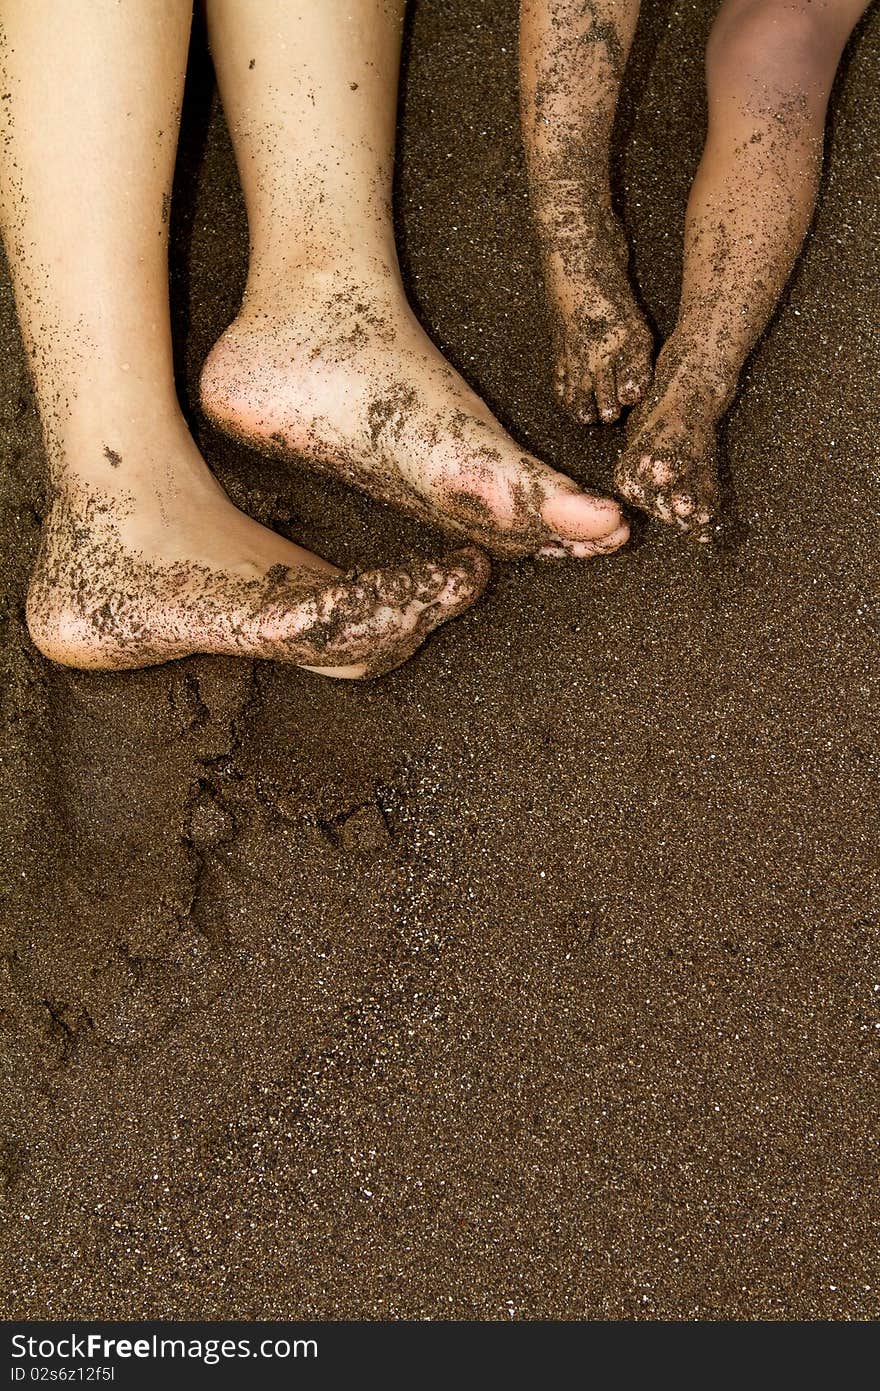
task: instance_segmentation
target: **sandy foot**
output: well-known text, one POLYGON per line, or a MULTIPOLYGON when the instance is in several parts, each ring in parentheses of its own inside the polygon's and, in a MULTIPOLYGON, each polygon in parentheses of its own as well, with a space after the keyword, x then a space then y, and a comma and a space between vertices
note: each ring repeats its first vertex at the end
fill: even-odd
POLYGON ((627 274, 628 250, 625 234, 610 208, 586 203, 579 187, 573 193, 556 184, 541 195, 537 211, 545 268, 545 277, 553 315, 556 393, 563 407, 581 423, 614 422, 623 409, 641 400, 650 383, 652 366, 652 337, 634 298, 627 274))
POLYGON ((439 562, 422 561, 346 575, 240 514, 227 501, 221 560, 208 546, 181 552, 181 537, 155 545, 119 503, 94 489, 80 488, 54 501, 28 594, 27 618, 32 640, 43 654, 61 664, 88 669, 122 669, 148 666, 200 652, 286 661, 322 674, 352 679, 381 675, 407 660, 433 629, 464 611, 481 595, 489 575, 488 560, 474 547, 463 548, 439 562))
POLYGON ((709 539, 709 525, 719 505, 717 428, 731 397, 730 387, 710 383, 698 368, 689 369, 672 339, 658 361, 657 376, 652 394, 629 420, 626 444, 615 469, 616 490, 630 503, 704 542, 709 539))
POLYGON ((395 291, 382 292, 334 275, 308 275, 297 288, 295 311, 282 313, 249 303, 210 354, 202 378, 203 406, 211 420, 262 452, 307 463, 413 515, 471 540, 500 556, 544 555, 585 557, 612 552, 626 541, 629 532, 617 502, 581 492, 575 483, 521 450, 427 338, 405 301, 395 291))

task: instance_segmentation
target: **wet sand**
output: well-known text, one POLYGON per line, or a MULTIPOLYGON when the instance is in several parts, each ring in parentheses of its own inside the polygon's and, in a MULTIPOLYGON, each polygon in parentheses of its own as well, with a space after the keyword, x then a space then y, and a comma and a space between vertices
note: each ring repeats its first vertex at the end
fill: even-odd
MULTIPOLYGON (((373 685, 343 687, 266 663, 201 658, 141 673, 84 675, 49 667, 23 632, 23 592, 44 500, 38 432, 5 271, 0 281, 0 616, 2 631, 0 963, 2 1314, 35 1318, 867 1319, 878 1316, 875 1053, 877 985, 876 709, 877 437, 876 141, 880 130, 880 14, 859 29, 834 94, 822 207, 786 301, 750 366, 724 438, 732 486, 725 543, 707 554, 657 525, 643 525, 626 553, 586 565, 497 564, 488 597, 401 670, 373 685)), ((398 205, 405 269, 419 312, 441 346, 526 445, 584 481, 607 490, 622 431, 574 427, 552 401, 549 342, 517 130, 514 0, 418 0, 408 34, 398 205)), ((236 502, 345 567, 436 548, 438 535, 338 486, 261 459, 207 427, 192 407, 199 364, 235 309, 244 271, 245 221, 227 139, 198 50, 188 93, 174 220, 173 289, 181 383, 204 448, 236 502)), ((619 123, 617 177, 645 305, 660 333, 673 323, 684 203, 701 145, 703 16, 692 5, 659 3, 641 24, 619 123)))

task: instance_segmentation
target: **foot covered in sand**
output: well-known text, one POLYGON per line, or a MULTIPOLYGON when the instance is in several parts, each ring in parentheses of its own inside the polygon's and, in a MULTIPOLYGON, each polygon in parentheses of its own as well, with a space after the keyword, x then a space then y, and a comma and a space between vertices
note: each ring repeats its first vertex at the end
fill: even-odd
POLYGON ((134 495, 77 483, 54 500, 28 594, 27 617, 32 639, 44 655, 62 664, 87 669, 122 669, 148 666, 200 652, 286 661, 323 675, 353 679, 381 675, 402 663, 420 646, 430 631, 465 610, 480 596, 488 579, 488 560, 474 547, 463 548, 436 563, 425 561, 346 574, 240 513, 217 487, 205 489, 197 499, 174 497, 174 510, 136 506, 134 495))
POLYGON ((614 422, 623 410, 642 399, 651 381, 652 337, 636 302, 627 275, 628 251, 626 237, 610 206, 600 199, 586 196, 578 184, 557 182, 536 196, 536 210, 545 268, 545 276, 553 316, 556 395, 565 409, 580 423, 614 422))
POLYGON ((283 304, 271 296, 249 297, 241 314, 211 351, 202 376, 202 402, 212 421, 262 452, 308 464, 414 516, 466 538, 498 556, 586 557, 613 552, 627 540, 628 528, 617 502, 582 492, 573 481, 522 451, 424 334, 398 287, 336 272, 309 272, 284 288, 283 304))
POLYGON ((709 384, 698 369, 689 370, 676 350, 669 344, 658 361, 656 380, 650 396, 629 419, 626 445, 617 463, 615 474, 616 491, 629 503, 703 542, 710 540, 710 524, 719 504, 717 428, 730 400, 730 390, 709 384))

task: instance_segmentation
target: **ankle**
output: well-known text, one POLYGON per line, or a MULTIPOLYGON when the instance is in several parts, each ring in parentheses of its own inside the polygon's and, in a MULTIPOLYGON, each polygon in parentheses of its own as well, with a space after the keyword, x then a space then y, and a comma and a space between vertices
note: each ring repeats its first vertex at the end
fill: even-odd
POLYGON ((404 293, 395 247, 379 242, 354 248, 343 243, 332 250, 326 245, 297 247, 291 255, 264 257, 253 254, 240 314, 245 319, 266 317, 272 319, 296 317, 306 308, 328 303, 339 293, 357 288, 379 300, 385 301, 404 293))
POLYGON ((658 356, 655 373, 656 384, 664 395, 671 394, 686 400, 691 409, 696 409, 708 419, 715 421, 721 418, 729 407, 736 390, 739 372, 705 335, 696 336, 683 331, 678 325, 658 356))
POLYGON ((120 373, 110 378, 99 370, 85 382, 52 384, 52 397, 65 403, 64 413, 52 408, 42 410, 51 452, 57 451, 68 456, 92 450, 99 444, 108 444, 112 449, 140 447, 147 440, 166 441, 188 435, 188 428, 183 418, 172 378, 166 381, 142 380, 137 376, 120 373))
POLYGON ((531 189, 532 206, 539 229, 544 236, 555 236, 570 229, 570 233, 577 235, 582 227, 610 214, 612 210, 611 191, 607 168, 603 166, 594 173, 562 176, 533 178, 531 189))
POLYGON ((171 403, 144 403, 128 415, 118 409, 118 402, 107 402, 104 410, 76 410, 49 444, 50 473, 55 490, 62 495, 96 489, 103 495, 144 498, 203 489, 206 479, 215 484, 175 400, 171 403))

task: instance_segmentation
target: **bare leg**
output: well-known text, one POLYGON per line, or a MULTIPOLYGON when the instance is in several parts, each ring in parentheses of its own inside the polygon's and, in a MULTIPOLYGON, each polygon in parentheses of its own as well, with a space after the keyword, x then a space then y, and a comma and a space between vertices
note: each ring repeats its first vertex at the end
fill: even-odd
POLYGON ((202 381, 203 404, 212 419, 266 452, 302 460, 402 509, 474 540, 501 556, 535 553, 584 556, 618 547, 628 534, 617 504, 579 492, 573 482, 523 453, 427 338, 406 301, 394 244, 391 206, 398 72, 404 0, 267 0, 248 6, 236 0, 208 0, 209 32, 223 99, 237 151, 250 222, 252 260, 243 310, 208 358, 202 381))
POLYGON ((639 0, 520 0, 520 57, 523 134, 528 162, 531 198, 541 245, 546 285, 554 322, 555 386, 561 403, 582 423, 616 420, 622 408, 641 399, 651 379, 651 335, 634 300, 627 274, 628 250, 625 233, 612 211, 609 172, 610 141, 621 81, 639 13, 639 0))
POLYGON ((29 631, 42 652, 59 661, 85 667, 135 667, 200 650, 275 657, 346 676, 360 676, 403 660, 430 628, 474 599, 485 581, 485 562, 472 552, 446 564, 345 579, 331 566, 238 512, 209 473, 183 421, 174 392, 167 293, 168 208, 192 6, 189 0, 0 0, 3 158, 0 162, 0 215, 44 429, 51 472, 52 501, 28 598, 29 631))
POLYGON ((709 127, 703 158, 693 186, 687 211, 682 294, 677 324, 658 360, 653 393, 630 421, 630 441, 618 464, 617 484, 624 498, 704 540, 706 527, 717 506, 716 431, 734 393, 742 366, 766 325, 798 255, 813 212, 821 164, 827 102, 842 50, 867 0, 723 0, 707 49, 709 127))

